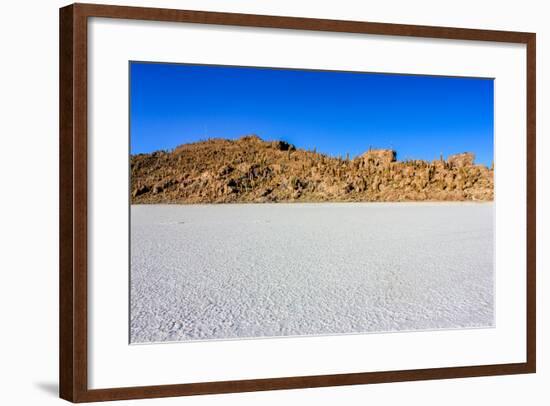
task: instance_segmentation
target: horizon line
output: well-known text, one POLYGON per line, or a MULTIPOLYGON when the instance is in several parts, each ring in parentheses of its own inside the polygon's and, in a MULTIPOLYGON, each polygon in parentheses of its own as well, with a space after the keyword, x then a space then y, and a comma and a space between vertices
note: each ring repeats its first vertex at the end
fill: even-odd
MULTIPOLYGON (((158 149, 147 152, 132 153, 131 150, 129 156, 134 156, 152 154, 158 152, 172 153, 178 148, 183 146, 209 142, 218 140, 222 141, 237 142, 246 138, 256 138, 262 142, 284 142, 297 149, 307 152, 315 153, 329 158, 345 160, 347 159, 341 155, 332 155, 328 153, 318 151, 315 145, 312 150, 311 148, 300 147, 293 143, 287 141, 283 138, 277 139, 265 139, 256 133, 248 133, 234 138, 214 137, 200 138, 195 141, 179 144, 170 148, 158 149)), ((463 154, 472 154, 474 158, 474 165, 484 166, 488 168, 494 165, 494 158, 493 160, 493 165, 487 165, 483 163, 476 163, 476 154, 471 151, 462 151, 449 154, 445 157, 442 152, 439 157, 435 157, 431 160, 418 158, 406 157, 403 159, 398 159, 398 150, 392 147, 375 147, 369 144, 369 148, 358 154, 352 157, 349 153, 349 160, 353 160, 371 151, 391 151, 395 152, 396 162, 424 161, 422 162, 446 161, 451 157, 463 154)))

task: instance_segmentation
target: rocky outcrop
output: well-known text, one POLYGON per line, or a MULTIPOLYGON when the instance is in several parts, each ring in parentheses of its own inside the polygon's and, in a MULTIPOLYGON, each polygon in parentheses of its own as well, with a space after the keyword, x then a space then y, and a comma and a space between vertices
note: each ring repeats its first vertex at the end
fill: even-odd
POLYGON ((171 151, 159 151, 149 154, 140 154, 131 156, 131 196, 133 204, 150 203, 201 203, 323 201, 432 201, 493 200, 493 170, 481 165, 474 165, 474 154, 466 153, 451 156, 447 161, 439 160, 428 162, 419 160, 398 162, 394 150, 371 150, 353 159, 332 157, 312 151, 298 149, 284 141, 267 142, 254 135, 249 135, 237 140, 214 139, 180 146, 171 151))
POLYGON ((369 161, 376 165, 388 165, 392 162, 396 162, 396 152, 392 150, 387 149, 383 149, 373 150, 372 149, 362 155, 363 160, 369 162, 369 161))
POLYGON ((466 152, 458 154, 452 155, 448 157, 447 161, 452 168, 460 168, 472 166, 474 165, 475 155, 472 153, 471 153, 466 152))

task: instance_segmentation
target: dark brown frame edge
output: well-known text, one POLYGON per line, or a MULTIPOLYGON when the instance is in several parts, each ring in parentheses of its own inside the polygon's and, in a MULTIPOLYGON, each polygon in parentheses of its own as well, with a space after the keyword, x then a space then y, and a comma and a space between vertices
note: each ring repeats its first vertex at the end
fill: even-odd
POLYGON ((536 130, 536 35, 531 33, 346 21, 164 9, 84 4, 73 4, 60 9, 60 252, 60 354, 59 361, 60 397, 73 402, 85 402, 239 392, 423 380, 531 373, 536 371, 536 130), (526 362, 521 363, 409 370, 230 381, 88 390, 87 379, 87 23, 88 17, 96 17, 290 29, 465 40, 518 43, 527 45, 527 90, 526 101, 527 123, 527 214, 527 303, 526 362))

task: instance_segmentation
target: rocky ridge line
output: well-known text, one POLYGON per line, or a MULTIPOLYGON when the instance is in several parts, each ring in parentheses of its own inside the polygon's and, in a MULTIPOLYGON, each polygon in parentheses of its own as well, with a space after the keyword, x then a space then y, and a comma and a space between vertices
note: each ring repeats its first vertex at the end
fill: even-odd
POLYGON ((370 150, 355 158, 332 157, 313 151, 299 149, 283 141, 265 141, 254 134, 235 140, 215 139, 182 145, 171 151, 158 151, 148 154, 131 155, 131 204, 179 203, 184 204, 205 203, 280 202, 312 202, 335 201, 363 202, 386 201, 488 201, 493 200, 493 168, 475 164, 473 153, 463 153, 430 162, 419 160, 397 161, 395 150, 370 150))

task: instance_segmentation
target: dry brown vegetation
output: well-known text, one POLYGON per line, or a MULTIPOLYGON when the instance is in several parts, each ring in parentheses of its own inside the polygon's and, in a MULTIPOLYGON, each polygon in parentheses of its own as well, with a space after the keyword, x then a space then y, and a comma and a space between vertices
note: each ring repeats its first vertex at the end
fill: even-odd
POLYGON ((418 160, 396 162, 396 153, 391 150, 370 150, 353 159, 329 156, 312 151, 298 149, 283 141, 264 141, 253 134, 236 140, 214 139, 180 146, 171 151, 159 151, 148 154, 140 154, 131 156, 131 198, 133 204, 154 203, 219 203, 258 202, 385 201, 453 201, 476 200, 485 201, 493 199, 493 169, 474 164, 474 156, 470 152, 450 156, 446 161, 442 159, 429 162, 418 160))

